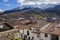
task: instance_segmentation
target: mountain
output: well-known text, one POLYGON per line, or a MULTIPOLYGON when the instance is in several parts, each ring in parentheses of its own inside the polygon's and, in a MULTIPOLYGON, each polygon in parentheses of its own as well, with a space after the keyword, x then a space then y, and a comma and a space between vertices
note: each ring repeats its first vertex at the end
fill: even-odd
POLYGON ((18 10, 22 11, 20 10, 24 11, 22 10, 33 9, 43 10, 46 11, 44 10, 51 11, 59 11, 60 9, 60 4, 34 4, 30 5, 22 5, 12 10, 18 10))
POLYGON ((30 5, 23 5, 20 7, 21 9, 28 8, 38 8, 44 10, 49 8, 53 8, 58 4, 34 4, 30 5))
MULTIPOLYGON (((21 5, 13 9, 6 11, 3 13, 2 14, 5 14, 6 13, 6 14, 12 13, 12 12, 18 12, 19 11, 21 12, 22 11, 23 12, 23 11, 28 11, 29 12, 29 11, 46 11, 46 12, 51 12, 51 13, 54 12, 54 13, 60 13, 59 11, 60 11, 60 4, 32 4, 32 5, 21 5), (58 11, 58 12, 57 12, 58 11)), ((1 14, 0 14, 1 15, 1 14)))
POLYGON ((19 6, 11 10, 5 11, 4 13, 0 14, 0 15, 5 14, 9 14, 13 15, 13 14, 17 15, 21 15, 25 17, 28 15, 28 16, 31 15, 37 14, 38 15, 44 15, 48 14, 50 16, 54 17, 59 16, 60 18, 60 5, 58 4, 43 4, 39 5, 35 4, 37 5, 25 5, 19 6), (56 10, 57 10, 57 11, 56 12, 56 10))
POLYGON ((60 4, 58 5, 57 5, 52 8, 51 7, 45 10, 57 11, 60 11, 60 4))

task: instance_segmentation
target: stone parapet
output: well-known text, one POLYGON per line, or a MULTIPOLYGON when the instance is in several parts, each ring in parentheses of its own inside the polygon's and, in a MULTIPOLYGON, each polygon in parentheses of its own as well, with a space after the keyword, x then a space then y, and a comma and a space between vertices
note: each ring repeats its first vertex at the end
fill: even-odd
POLYGON ((16 40, 14 39, 18 38, 19 34, 18 36, 18 30, 17 29, 13 29, 11 30, 0 32, 0 40, 16 40))

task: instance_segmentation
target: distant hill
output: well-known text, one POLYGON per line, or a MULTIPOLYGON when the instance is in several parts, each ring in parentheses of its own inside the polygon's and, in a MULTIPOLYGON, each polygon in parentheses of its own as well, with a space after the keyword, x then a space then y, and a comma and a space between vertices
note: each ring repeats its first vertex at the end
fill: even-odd
POLYGON ((59 16, 60 16, 60 5, 58 4, 43 4, 39 5, 35 4, 37 5, 23 5, 22 7, 18 7, 11 10, 5 11, 5 12, 0 14, 0 15, 4 14, 17 13, 21 13, 32 14, 32 13, 37 14, 44 14, 45 13, 53 15, 55 14, 59 16))

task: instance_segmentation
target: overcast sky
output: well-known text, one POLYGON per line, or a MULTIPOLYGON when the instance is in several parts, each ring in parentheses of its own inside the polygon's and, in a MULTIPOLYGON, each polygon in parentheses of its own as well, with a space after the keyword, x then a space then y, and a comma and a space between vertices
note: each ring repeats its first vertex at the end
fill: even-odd
POLYGON ((22 5, 26 5, 35 4, 56 4, 60 3, 60 0, 17 0, 19 4, 20 2, 22 5))
POLYGON ((56 4, 60 3, 60 0, 0 0, 0 11, 5 10, 13 9, 14 8, 20 5, 25 5, 38 4, 56 4))

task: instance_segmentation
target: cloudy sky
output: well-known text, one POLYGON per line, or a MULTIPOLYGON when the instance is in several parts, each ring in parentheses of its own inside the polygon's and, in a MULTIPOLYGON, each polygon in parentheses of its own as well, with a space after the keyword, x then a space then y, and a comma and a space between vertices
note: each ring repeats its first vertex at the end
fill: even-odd
POLYGON ((21 3, 23 5, 35 4, 56 4, 60 3, 60 0, 18 0, 18 3, 21 3))
POLYGON ((17 0, 0 0, 0 11, 12 9, 18 6, 17 0))
POLYGON ((5 10, 13 9, 14 8, 20 5, 25 5, 38 4, 59 4, 60 2, 60 0, 0 0, 0 11, 5 10))

